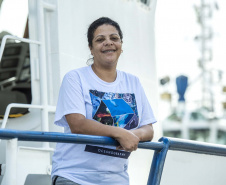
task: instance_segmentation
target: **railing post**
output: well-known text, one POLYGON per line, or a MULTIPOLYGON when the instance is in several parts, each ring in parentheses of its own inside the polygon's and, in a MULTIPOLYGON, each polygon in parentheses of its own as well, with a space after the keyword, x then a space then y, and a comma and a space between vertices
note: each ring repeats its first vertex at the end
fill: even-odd
MULTIPOLYGON (((43 1, 42 0, 38 0, 37 3, 38 7, 37 5, 38 17, 37 15, 38 21, 38 26, 39 40, 42 44, 39 48, 40 70, 39 68, 40 74, 40 83, 41 101, 41 105, 43 105, 43 109, 41 111, 42 117, 41 115, 42 123, 42 131, 49 131, 49 127, 48 120, 49 122, 47 106, 48 106, 48 93, 47 78, 46 59, 45 37, 44 18, 44 10, 42 4, 43 1)), ((49 143, 43 143, 43 147, 45 148, 49 148, 49 143)))
POLYGON ((3 177, 2 185, 12 185, 17 184, 17 143, 18 139, 17 138, 13 139, 7 140, 6 149, 6 171, 3 177))
POLYGON ((156 149, 153 158, 151 167, 148 180, 147 185, 159 185, 160 183, 162 174, 165 161, 166 156, 169 148, 169 140, 166 138, 160 138, 159 141, 164 143, 164 145, 163 149, 159 151, 157 150, 156 149))

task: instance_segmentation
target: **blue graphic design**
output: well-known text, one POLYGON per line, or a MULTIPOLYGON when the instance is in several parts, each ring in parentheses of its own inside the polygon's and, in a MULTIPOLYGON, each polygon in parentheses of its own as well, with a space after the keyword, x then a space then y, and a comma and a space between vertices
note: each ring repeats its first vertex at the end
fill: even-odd
POLYGON ((136 128, 138 125, 139 119, 136 102, 135 96, 134 94, 126 93, 116 93, 108 92, 108 93, 96 91, 97 90, 90 90, 90 95, 93 108, 92 114, 93 118, 94 119, 104 124, 124 128, 129 130, 130 129, 136 128))
POLYGON ((130 121, 134 114, 123 114, 125 115, 118 116, 114 116, 113 118, 114 122, 114 126, 121 127, 121 128, 125 128, 128 122, 130 121))

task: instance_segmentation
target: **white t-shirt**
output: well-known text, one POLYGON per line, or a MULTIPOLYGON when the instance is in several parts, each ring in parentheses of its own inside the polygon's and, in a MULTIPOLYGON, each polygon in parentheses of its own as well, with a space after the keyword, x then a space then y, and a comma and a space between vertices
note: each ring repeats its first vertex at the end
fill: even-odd
MULTIPOLYGON (((79 113, 83 115, 88 119, 92 119, 108 125, 120 127, 130 130, 131 129, 135 129, 148 124, 156 122, 150 105, 138 78, 130 74, 117 70, 117 77, 115 81, 111 83, 106 82, 102 80, 95 74, 90 66, 69 71, 65 76, 60 89, 58 102, 55 117, 55 124, 64 127, 65 133, 71 133, 70 129, 66 120, 65 115, 73 113, 79 113)), ((53 162, 52 177, 56 175, 61 176, 83 185, 106 185, 129 184, 129 179, 127 171, 129 152, 115 150, 115 147, 109 146, 99 146, 79 144, 74 144, 58 143, 53 158, 53 162)))

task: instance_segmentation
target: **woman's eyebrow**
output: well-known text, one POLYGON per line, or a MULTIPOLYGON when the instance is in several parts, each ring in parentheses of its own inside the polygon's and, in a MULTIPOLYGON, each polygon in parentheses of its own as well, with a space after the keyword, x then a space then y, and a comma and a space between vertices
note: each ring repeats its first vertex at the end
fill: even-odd
MULTIPOLYGON (((98 38, 99 37, 105 37, 105 35, 97 35, 94 39, 98 38)), ((115 36, 113 35, 119 36, 119 34, 115 33, 114 33, 109 36, 115 36)))
POLYGON ((97 35, 94 39, 98 38, 99 37, 104 37, 104 35, 97 35))
POLYGON ((109 36, 111 36, 115 35, 118 36, 120 35, 116 33, 114 33, 109 36))

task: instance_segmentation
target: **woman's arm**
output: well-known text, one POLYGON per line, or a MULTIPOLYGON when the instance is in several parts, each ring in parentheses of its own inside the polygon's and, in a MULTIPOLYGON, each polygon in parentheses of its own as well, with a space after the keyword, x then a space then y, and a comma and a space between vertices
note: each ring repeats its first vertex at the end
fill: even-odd
POLYGON ((84 115, 75 113, 71 114, 69 114, 65 116, 70 128, 72 133, 81 134, 94 135, 111 137, 117 140, 125 151, 127 151, 131 152, 137 149, 138 144, 140 140, 139 141, 139 136, 134 133, 122 128, 105 125, 101 123, 97 122, 93 120, 86 119, 84 115))
MULTIPOLYGON (((139 139, 139 141, 151 141, 153 139, 154 133, 153 127, 152 124, 147 124, 149 125, 145 125, 137 129, 133 130, 128 130, 132 133, 136 135, 139 139)), ((122 146, 118 146, 118 147, 116 148, 120 150, 124 148, 122 146)))
POLYGON ((139 128, 134 130, 129 130, 136 135, 139 139, 141 141, 151 141, 153 138, 154 134, 154 130, 152 124, 147 124, 149 125, 145 125, 139 128))

